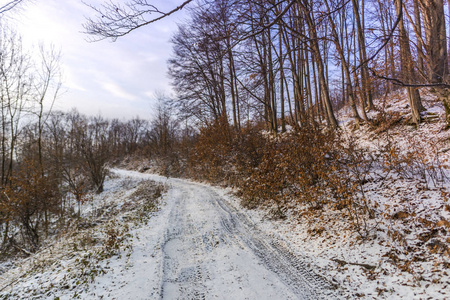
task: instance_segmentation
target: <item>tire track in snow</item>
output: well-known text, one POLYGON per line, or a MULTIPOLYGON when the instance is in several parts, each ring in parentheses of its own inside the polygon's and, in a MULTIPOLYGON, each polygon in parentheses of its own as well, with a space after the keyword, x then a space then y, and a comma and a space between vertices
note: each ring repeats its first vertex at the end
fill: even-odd
POLYGON ((203 270, 202 270, 199 259, 202 255, 199 251, 201 244, 199 233, 190 215, 184 214, 185 210, 186 199, 185 195, 173 199, 175 202, 174 208, 171 212, 169 219, 169 226, 164 243, 162 247, 163 255, 163 278, 161 290, 161 294, 162 298, 173 299, 205 299, 205 295, 203 291, 205 288, 202 284, 204 280, 203 270))
POLYGON ((301 258, 292 253, 279 241, 262 232, 246 215, 230 205, 210 187, 177 179, 171 179, 172 188, 176 191, 168 201, 175 201, 170 214, 166 236, 162 247, 163 257, 163 273, 161 295, 163 299, 208 299, 212 298, 239 299, 278 299, 332 299, 339 298, 339 294, 328 281, 314 273, 301 258))

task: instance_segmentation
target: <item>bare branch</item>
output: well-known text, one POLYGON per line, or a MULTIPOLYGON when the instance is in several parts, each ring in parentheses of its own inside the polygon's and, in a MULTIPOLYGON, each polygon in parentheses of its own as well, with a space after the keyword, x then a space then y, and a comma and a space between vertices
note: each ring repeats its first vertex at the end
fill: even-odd
POLYGON ((279 22, 282 18, 289 10, 293 5, 294 5, 295 1, 290 1, 287 5, 282 11, 277 13, 277 14, 273 20, 267 24, 263 24, 260 30, 258 30, 243 37, 236 41, 231 47, 232 48, 236 47, 235 46, 243 41, 256 36, 260 34, 273 26, 279 22))
MULTIPOLYGON (((403 17, 403 10, 404 9, 400 9, 400 11, 395 22, 393 27, 388 36, 383 43, 375 53, 375 54, 371 56, 371 57, 364 61, 354 69, 352 73, 356 72, 358 69, 367 64, 371 61, 376 58, 376 57, 381 51, 388 43, 391 39, 398 25, 402 19, 403 17)), ((400 7, 402 8, 403 4, 403 0, 400 0, 400 7)))
POLYGON ((194 0, 185 0, 182 4, 167 12, 163 12, 146 0, 134 0, 122 6, 111 1, 105 3, 100 7, 96 7, 83 1, 83 3, 93 9, 98 14, 96 19, 87 18, 86 22, 83 26, 85 29, 87 34, 94 36, 92 41, 96 41, 108 38, 115 40, 120 37, 124 36, 139 28, 150 24, 156 22, 177 12, 193 1, 194 0))
POLYGON ((369 69, 374 77, 388 81, 389 81, 396 85, 404 87, 414 87, 418 88, 423 87, 437 87, 450 88, 450 84, 444 83, 429 83, 409 84, 402 81, 396 78, 393 78, 382 75, 377 74, 377 73, 373 68, 369 68, 369 69))
POLYGON ((0 7, 0 15, 1 15, 7 12, 12 10, 13 9, 18 5, 21 3, 27 1, 25 0, 14 0, 7 3, 0 7))

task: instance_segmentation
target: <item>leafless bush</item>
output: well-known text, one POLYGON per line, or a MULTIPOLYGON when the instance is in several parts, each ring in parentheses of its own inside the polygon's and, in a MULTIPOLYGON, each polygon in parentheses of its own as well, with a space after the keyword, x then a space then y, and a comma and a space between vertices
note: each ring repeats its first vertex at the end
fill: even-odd
POLYGON ((385 177, 392 173, 393 173, 402 178, 420 180, 425 186, 428 189, 431 185, 435 187, 441 186, 448 179, 444 170, 445 168, 440 159, 440 154, 436 149, 432 149, 432 151, 423 151, 413 140, 408 143, 408 149, 403 149, 396 143, 389 136, 386 143, 380 147, 379 152, 381 154, 380 161, 383 171, 385 177), (429 156, 430 152, 432 156, 429 156))

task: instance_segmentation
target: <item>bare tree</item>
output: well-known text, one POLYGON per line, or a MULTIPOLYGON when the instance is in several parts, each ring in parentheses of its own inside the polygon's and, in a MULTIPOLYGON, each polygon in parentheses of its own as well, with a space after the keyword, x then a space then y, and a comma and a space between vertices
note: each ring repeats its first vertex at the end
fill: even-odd
MULTIPOLYGON (((328 19, 330 23, 332 31, 332 38, 340 58, 342 64, 342 68, 345 76, 346 83, 346 87, 350 100, 350 106, 351 106, 354 119, 358 122, 362 121, 361 117, 360 117, 356 107, 356 101, 353 87, 351 77, 350 68, 347 61, 343 48, 341 45, 335 23, 332 16, 328 0, 323 0, 326 6, 328 11, 328 19)), ((362 112, 365 119, 367 122, 367 116, 363 107, 362 112)))
POLYGON ((428 78, 431 83, 438 83, 443 82, 448 73, 448 69, 447 38, 445 25, 444 2, 443 0, 417 0, 419 3, 423 13, 424 25, 426 40, 425 48, 427 53, 426 57, 428 68, 428 78))
POLYGON ((177 92, 182 112, 199 120, 204 124, 207 124, 214 120, 227 116, 226 98, 224 86, 224 58, 225 48, 223 43, 213 35, 209 29, 214 25, 206 24, 201 21, 202 16, 198 14, 196 19, 188 25, 180 26, 178 31, 172 39, 174 46, 174 58, 169 61, 169 74, 173 81, 175 89, 177 92))
MULTIPOLYGON (((50 102, 46 117, 48 117, 52 109, 59 92, 61 85, 61 77, 59 61, 60 59, 60 52, 56 51, 53 46, 47 51, 42 43, 39 48, 41 61, 37 71, 36 72, 37 75, 34 79, 34 90, 36 101, 38 108, 36 112, 38 119, 37 127, 38 125, 38 164, 41 171, 41 176, 45 176, 44 171, 42 140, 44 124, 48 121, 44 117, 44 101, 47 100, 50 102)), ((45 217, 45 221, 44 225, 46 234, 48 233, 48 227, 49 221, 48 212, 49 208, 46 199, 42 200, 45 217)))
POLYGON ((88 123, 83 124, 78 128, 78 132, 80 139, 79 150, 83 157, 87 170, 96 189, 96 193, 103 193, 103 186, 107 173, 106 165, 108 161, 110 153, 110 148, 108 138, 108 130, 109 122, 98 115, 97 117, 91 118, 88 123))
MULTIPOLYGON (((400 49, 401 72, 403 81, 411 84, 415 82, 416 78, 416 74, 414 68, 414 61, 411 53, 410 46, 410 41, 402 17, 398 25, 399 29, 400 49)), ((425 110, 421 102, 420 95, 418 89, 409 85, 407 88, 408 99, 410 104, 412 116, 412 122, 417 124, 421 122, 420 112, 425 110)), ((402 0, 395 0, 395 6, 398 14, 401 16, 403 7, 402 6, 402 0)))
POLYGON ((9 178, 12 174, 13 169, 14 153, 20 127, 21 116, 31 96, 32 83, 31 64, 30 57, 23 51, 22 47, 21 38, 13 31, 5 27, 1 28, 0 47, 2 55, 0 58, 0 74, 1 126, 2 149, 1 154, 2 186, 6 185, 9 178))
POLYGON ((45 49, 44 45, 41 44, 39 48, 40 52, 41 61, 37 71, 37 78, 35 78, 34 86, 36 101, 38 108, 36 113, 38 118, 38 141, 39 163, 41 169, 43 169, 42 146, 42 135, 43 127, 46 122, 44 118, 44 102, 46 99, 49 103, 49 105, 47 113, 50 113, 52 109, 60 90, 61 84, 61 75, 59 61, 60 63, 60 52, 55 49, 52 45, 49 50, 45 49))

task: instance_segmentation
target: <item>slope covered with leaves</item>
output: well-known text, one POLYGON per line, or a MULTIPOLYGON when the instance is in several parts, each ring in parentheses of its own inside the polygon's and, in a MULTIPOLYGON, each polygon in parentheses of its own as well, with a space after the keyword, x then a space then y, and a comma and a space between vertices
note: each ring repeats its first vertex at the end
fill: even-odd
MULTIPOLYGON (((318 211, 307 205, 301 205, 287 210, 287 221, 280 222, 277 230, 287 236, 297 250, 317 257, 321 268, 355 296, 366 298, 405 299, 445 299, 449 297, 450 238, 449 165, 450 133, 446 127, 444 110, 443 106, 429 90, 422 90, 424 106, 427 110, 423 115, 425 122, 416 127, 409 125, 408 104, 406 94, 401 90, 375 102, 379 110, 368 115, 374 120, 375 126, 364 125, 359 127, 351 121, 341 123, 342 133, 349 158, 345 165, 351 174, 350 180, 356 189, 352 205, 363 209, 341 209, 332 205, 318 211)), ((340 119, 345 119, 346 111, 342 109, 340 119)))

